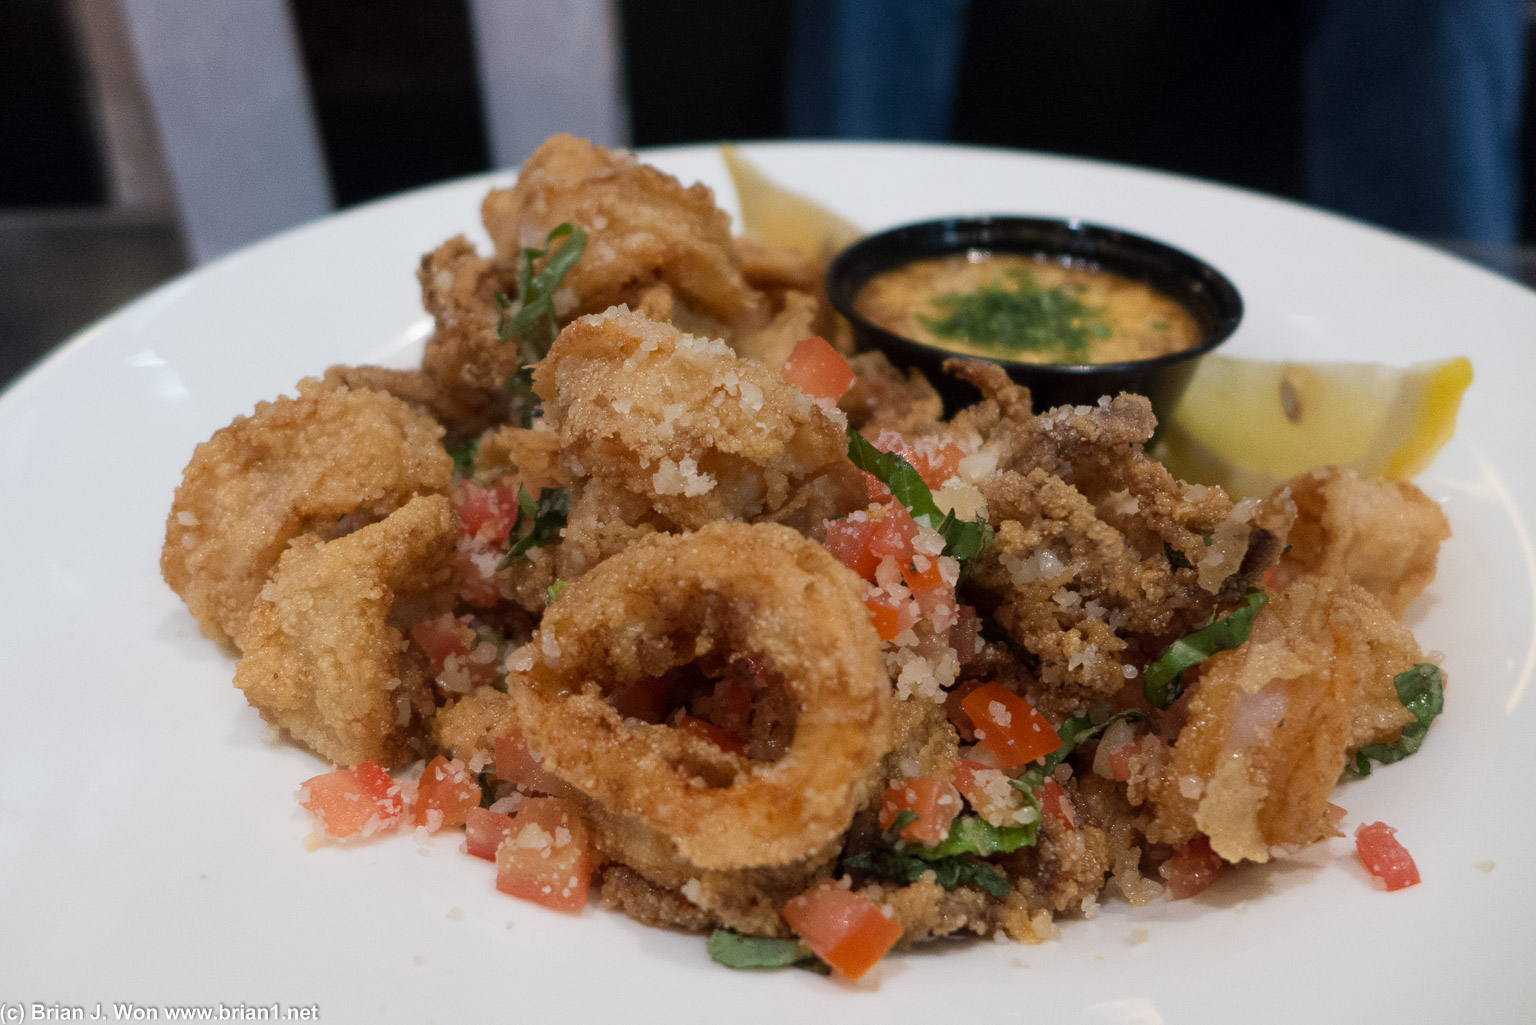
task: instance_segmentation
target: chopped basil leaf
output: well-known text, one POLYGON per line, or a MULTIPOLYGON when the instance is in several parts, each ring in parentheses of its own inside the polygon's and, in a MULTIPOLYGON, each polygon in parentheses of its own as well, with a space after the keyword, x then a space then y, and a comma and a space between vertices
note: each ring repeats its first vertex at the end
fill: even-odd
POLYGON ((925 861, 934 861, 960 854, 972 854, 983 858, 996 853, 1007 853, 1035 842, 1039 819, 1026 825, 1014 826, 995 826, 976 815, 964 815, 956 818, 946 839, 932 847, 909 845, 904 851, 925 861))
POLYGON ((737 970, 771 970, 811 963, 821 964, 809 947, 797 940, 747 936, 723 929, 716 929, 709 938, 707 945, 709 956, 718 963, 737 970))
POLYGON ((1050 773, 1080 745, 1099 738, 1114 723, 1121 720, 1136 721, 1143 719, 1143 714, 1134 709, 1126 709, 1111 716, 1103 722, 1096 725, 1087 716, 1075 716, 1065 721, 1056 731, 1063 743, 1058 749, 1045 757, 1041 769, 1041 784, 1045 775, 1050 773))
POLYGON ((557 579, 546 590, 546 605, 551 605, 557 600, 565 588, 566 582, 561 579, 557 579))
POLYGON ((1367 745, 1356 752, 1353 764, 1345 766, 1349 772, 1360 777, 1368 776, 1372 772, 1371 759, 1385 765, 1396 762, 1418 751, 1431 723, 1443 710, 1443 680, 1440 669, 1433 664, 1421 663, 1395 676, 1393 681, 1399 700, 1415 717, 1416 721, 1404 727, 1399 741, 1392 745, 1378 744, 1367 745))
POLYGON ((453 461, 453 471, 455 476, 461 478, 467 478, 473 475, 475 460, 481 440, 478 436, 467 440, 457 446, 447 449, 453 461))
POLYGON ((916 470, 900 454, 882 452, 849 425, 847 429, 849 458, 858 467, 879 479, 908 510, 914 519, 926 520, 927 525, 939 532, 945 541, 944 554, 962 561, 977 557, 991 544, 994 530, 983 520, 960 522, 951 510, 948 514, 942 513, 934 501, 930 490, 916 470))
POLYGON ((1175 641, 1163 655, 1143 669, 1144 695, 1147 701, 1159 709, 1167 709, 1183 692, 1182 672, 1204 661, 1218 652, 1238 647, 1247 640, 1255 615, 1267 603, 1268 597, 1262 590, 1250 588, 1243 597, 1244 604, 1224 618, 1213 622, 1175 641))
POLYGON ((885 831, 888 842, 895 843, 906 826, 916 821, 921 817, 918 813, 910 809, 904 809, 896 814, 890 827, 885 831))
POLYGON ((520 485, 518 493, 519 508, 509 534, 511 545, 508 553, 498 565, 498 569, 506 568, 531 549, 549 544, 566 524, 570 498, 564 488, 546 489, 536 502, 525 486, 520 485), (519 529, 527 517, 528 530, 519 537, 519 529))
POLYGON ((529 343, 540 359, 559 332, 552 298, 561 282, 583 253, 588 234, 581 227, 563 222, 547 234, 544 249, 526 248, 522 249, 518 275, 518 307, 514 313, 511 300, 497 292, 496 301, 502 310, 497 329, 498 340, 505 342, 516 336, 529 343), (545 339, 539 340, 531 330, 541 322, 545 324, 545 339), (533 269, 535 261, 550 256, 544 269, 535 274, 533 269), (563 238, 567 240, 549 256, 555 241, 563 238))
POLYGON ((926 872, 933 871, 937 884, 950 891, 958 886, 973 886, 999 899, 1005 898, 1010 890, 1005 877, 990 865, 957 855, 931 861, 925 860, 908 853, 885 850, 869 850, 845 859, 844 867, 857 869, 878 877, 905 884, 917 882, 926 872))

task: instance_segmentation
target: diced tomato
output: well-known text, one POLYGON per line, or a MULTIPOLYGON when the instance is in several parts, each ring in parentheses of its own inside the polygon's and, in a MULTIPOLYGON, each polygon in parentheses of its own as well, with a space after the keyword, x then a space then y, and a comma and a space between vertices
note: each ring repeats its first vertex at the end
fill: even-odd
POLYGON ((540 762, 529 750, 521 735, 515 732, 494 741, 494 765, 496 778, 512 783, 522 789, 558 796, 568 796, 573 790, 572 786, 543 768, 540 762))
POLYGON ((873 590, 865 596, 865 603, 870 612, 872 620, 882 641, 890 641, 912 627, 917 621, 917 609, 912 603, 893 598, 884 591, 873 590))
POLYGON ((867 581, 874 582, 880 558, 868 549, 876 524, 866 519, 856 520, 844 518, 828 522, 823 545, 836 559, 867 581))
POLYGON ((1108 757, 1112 775, 1117 782, 1124 782, 1129 780, 1131 772, 1130 758, 1136 749, 1136 745, 1132 743, 1123 745, 1109 752, 1108 757))
POLYGON ((1024 700, 993 681, 976 688, 962 698, 960 705, 973 722, 976 738, 997 756, 1002 769, 1013 769, 1051 753, 1061 746, 1061 741, 1048 721, 1024 700))
POLYGON ((847 362, 821 337, 813 336, 799 341, 781 369, 781 375, 785 381, 800 388, 814 398, 839 400, 853 384, 856 376, 847 362))
POLYGON ((910 560, 913 554, 912 544, 918 533, 918 526, 906 508, 901 503, 893 501, 886 504, 882 514, 877 520, 870 514, 874 527, 868 545, 869 551, 877 560, 889 557, 896 559, 899 564, 904 564, 910 560))
POLYGON ((684 714, 679 717, 676 728, 706 740, 725 750, 744 754, 748 741, 743 737, 725 730, 714 724, 691 715, 684 714))
POLYGON ((327 835, 339 839, 368 836, 395 830, 404 814, 404 801, 401 789, 380 766, 371 761, 317 776, 305 781, 298 792, 299 803, 312 814, 327 835))
POLYGON ((622 717, 639 719, 647 723, 658 724, 664 722, 669 711, 669 688, 662 677, 645 677, 619 687, 607 696, 609 702, 622 717))
POLYGON ((1367 871, 1389 892, 1417 884, 1422 880, 1412 856, 1395 837, 1396 829, 1379 822, 1358 827, 1355 834, 1357 855, 1367 871))
POLYGON ((948 836, 952 822, 960 810, 961 803, 955 786, 935 779, 915 778, 892 782, 886 789, 879 814, 879 823, 882 830, 890 829, 901 812, 908 811, 916 813, 918 818, 906 825, 899 835, 901 839, 925 846, 935 846, 948 836))
POLYGON ((469 810, 478 806, 481 796, 481 789, 475 777, 467 771, 462 762, 438 755, 428 763, 418 783, 415 800, 411 808, 413 824, 434 829, 464 825, 469 810))
POLYGON ((955 624, 950 628, 948 639, 949 646, 956 651, 957 661, 960 665, 964 665, 974 659, 979 652, 981 623, 974 607, 962 604, 957 610, 957 618, 955 624))
POLYGON ((903 580, 925 615, 930 615, 942 605, 953 605, 955 600, 954 586, 945 580, 938 557, 916 554, 901 570, 903 580))
POLYGON ((518 483, 514 479, 506 478, 489 489, 469 480, 460 480, 453 485, 452 498, 453 509, 458 518, 461 532, 465 537, 477 537, 498 542, 505 541, 516 519, 518 508, 518 483))
POLYGON ((497 890, 558 910, 578 911, 585 905, 593 866, 593 856, 587 831, 571 802, 553 797, 535 797, 525 801, 513 817, 509 831, 496 850, 497 890))
POLYGON ((496 859, 496 851, 500 844, 511 832, 513 821, 512 816, 496 813, 477 806, 468 810, 465 821, 466 833, 466 852, 474 856, 493 861, 496 859))
POLYGON ((493 549, 491 543, 472 538, 465 538, 460 541, 456 554, 458 585, 458 596, 464 603, 479 609, 488 609, 497 604, 503 597, 496 576, 496 567, 505 551, 493 549))
POLYGON ((1192 897, 1202 892, 1218 880, 1224 869, 1224 861, 1211 849, 1208 837, 1200 835, 1174 849, 1169 865, 1168 879, 1171 898, 1176 900, 1192 897))
POLYGON ((855 980, 863 976, 901 937, 901 927, 868 898, 845 889, 828 880, 824 880, 787 902, 782 911, 783 918, 813 952, 844 978, 855 980))
POLYGON ((1042 786, 1036 793, 1043 813, 1056 819, 1069 829, 1077 829, 1075 808, 1055 779, 1047 776, 1042 786))
POLYGON ((1331 825, 1337 827, 1342 820, 1348 815, 1347 810, 1337 805, 1330 802, 1328 805, 1327 815, 1331 825))
POLYGON ((999 769, 974 760, 963 757, 957 760, 952 776, 955 786, 982 818, 996 825, 1018 824, 1014 816, 1024 806, 1022 796, 1008 784, 1009 777, 999 769))
POLYGON ((959 464, 964 455, 963 451, 952 442, 945 441, 936 443, 920 443, 906 454, 906 458, 931 489, 938 490, 948 481, 959 474, 959 464))
POLYGON ((468 617, 456 617, 449 613, 433 619, 417 623, 410 628, 410 635, 431 661, 435 673, 441 673, 448 656, 464 657, 476 644, 474 631, 468 624, 468 617))
POLYGON ((971 693, 984 685, 985 681, 972 679, 961 682, 946 694, 945 709, 948 717, 965 743, 973 743, 976 739, 973 722, 964 707, 964 699, 971 693))

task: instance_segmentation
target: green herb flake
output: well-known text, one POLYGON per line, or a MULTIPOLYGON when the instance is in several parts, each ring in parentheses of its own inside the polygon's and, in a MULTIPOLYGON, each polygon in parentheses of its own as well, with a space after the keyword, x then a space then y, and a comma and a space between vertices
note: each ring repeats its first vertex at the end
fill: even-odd
POLYGON ((456 478, 469 478, 473 476, 475 461, 481 441, 480 437, 473 437, 458 445, 448 449, 448 453, 453 461, 453 473, 456 478))
POLYGON ((1143 670, 1144 694, 1147 701, 1159 709, 1167 709, 1183 692, 1181 675, 1184 671, 1203 662, 1216 653, 1238 647, 1247 640, 1255 615, 1267 603, 1268 597, 1262 590, 1250 588, 1244 596, 1243 605, 1225 617, 1197 630, 1174 642, 1166 652, 1143 670))
POLYGON ((984 858, 996 853, 1007 853, 1035 843, 1038 821, 1018 826, 996 826, 975 815, 963 815, 956 818, 946 839, 934 847, 908 846, 906 852, 925 861, 934 861, 960 854, 970 854, 984 858))
POLYGON ((535 502, 525 486, 520 485, 518 493, 519 508, 509 533, 510 549, 497 568, 502 569, 511 565, 531 549, 547 546, 566 525, 569 506, 569 496, 564 488, 546 489, 535 502), (518 533, 526 520, 528 525, 526 531, 518 533))
POLYGON ((796 940, 747 936, 724 929, 716 929, 709 938, 707 945, 709 956, 718 963, 737 970, 771 970, 799 966, 820 966, 821 962, 805 944, 796 940))
POLYGON ((843 860, 844 867, 860 870, 880 878, 908 885, 917 882, 927 872, 933 872, 937 883, 946 890, 952 890, 959 886, 973 886, 998 899, 1006 898, 1009 888, 1006 878, 992 866, 959 855, 932 860, 925 860, 910 853, 876 849, 862 852, 843 860))
POLYGON ((559 598, 566 586, 566 582, 561 579, 556 579, 546 590, 546 606, 551 605, 559 598))
POLYGON ((1432 722, 1443 710, 1443 678, 1439 667, 1428 663, 1420 663, 1394 677, 1393 681, 1399 700, 1414 716, 1416 721, 1404 727, 1399 740, 1394 745, 1374 744, 1360 748, 1355 754, 1353 763, 1345 766, 1351 774, 1361 777, 1371 775, 1371 758, 1383 765, 1399 761, 1418 751, 1432 722))
POLYGON ((848 455, 854 465, 879 479, 908 510, 915 520, 921 521, 937 531, 945 540, 944 554, 962 561, 976 558, 991 544, 994 532, 992 527, 980 518, 973 521, 960 522, 951 510, 947 515, 939 510, 928 487, 916 470, 898 453, 882 452, 850 425, 846 429, 848 440, 848 455))
POLYGON ((1108 338, 1112 332, 1109 324, 1099 318, 1104 309, 1087 307, 1076 295, 1060 287, 1042 288, 1026 270, 1010 274, 1011 288, 1000 282, 984 284, 971 293, 948 293, 935 297, 932 304, 939 316, 918 318, 924 326, 941 338, 964 339, 978 345, 991 346, 1005 353, 1038 352, 1060 352, 1067 360, 1080 362, 1088 355, 1088 338, 1108 338))
POLYGON ((516 337, 529 343, 540 359, 559 332, 552 298, 561 282, 583 253, 588 235, 582 227, 563 222, 546 235, 544 248, 522 248, 518 276, 518 302, 514 305, 503 293, 497 293, 496 301, 501 310, 497 331, 498 339, 504 342, 516 337), (535 273, 534 263, 547 257, 548 261, 542 270, 535 273), (544 325, 542 336, 534 330, 540 324, 544 325), (554 242, 565 239, 558 249, 553 249, 554 242))

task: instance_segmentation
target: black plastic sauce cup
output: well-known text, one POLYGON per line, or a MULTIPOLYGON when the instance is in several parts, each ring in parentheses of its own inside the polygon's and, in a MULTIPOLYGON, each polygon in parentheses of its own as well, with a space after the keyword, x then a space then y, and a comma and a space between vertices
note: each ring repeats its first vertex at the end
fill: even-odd
POLYGON ((977 400, 975 388, 944 373, 942 363, 951 358, 973 358, 899 335, 864 319, 854 308, 854 300, 862 286, 879 273, 919 260, 975 250, 1041 256, 1083 267, 1103 269, 1149 285, 1186 308, 1201 328, 1200 343, 1180 351, 1142 360, 1095 364, 1046 364, 996 359, 1013 380, 1030 388, 1036 411, 1064 404, 1094 404, 1100 396, 1129 391, 1148 396, 1160 421, 1175 407, 1200 358, 1233 335, 1244 313, 1241 297, 1228 279, 1205 262, 1161 242, 1120 230, 1079 221, 1011 216, 948 217, 899 227, 860 240, 833 259, 825 281, 831 305, 851 323, 857 348, 882 350, 898 367, 922 369, 944 398, 947 414, 977 400))

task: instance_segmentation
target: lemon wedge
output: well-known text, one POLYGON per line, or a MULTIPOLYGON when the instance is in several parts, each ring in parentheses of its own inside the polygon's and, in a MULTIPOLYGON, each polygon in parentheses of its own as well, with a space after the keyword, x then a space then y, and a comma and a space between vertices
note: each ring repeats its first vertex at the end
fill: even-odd
POLYGON ((748 238, 765 244, 790 246, 799 250, 815 263, 822 263, 865 233, 861 229, 809 199, 785 188, 771 180, 733 145, 721 144, 720 150, 735 187, 741 212, 743 234, 748 238))
POLYGON ((1420 363, 1404 368, 1362 363, 1279 363, 1211 356, 1201 360, 1187 389, 1170 417, 1155 453, 1177 477, 1197 483, 1219 484, 1236 496, 1262 496, 1290 477, 1321 465, 1337 464, 1367 475, 1405 481, 1424 469, 1454 432, 1459 403, 1473 376, 1471 362, 1463 357, 1420 363))

